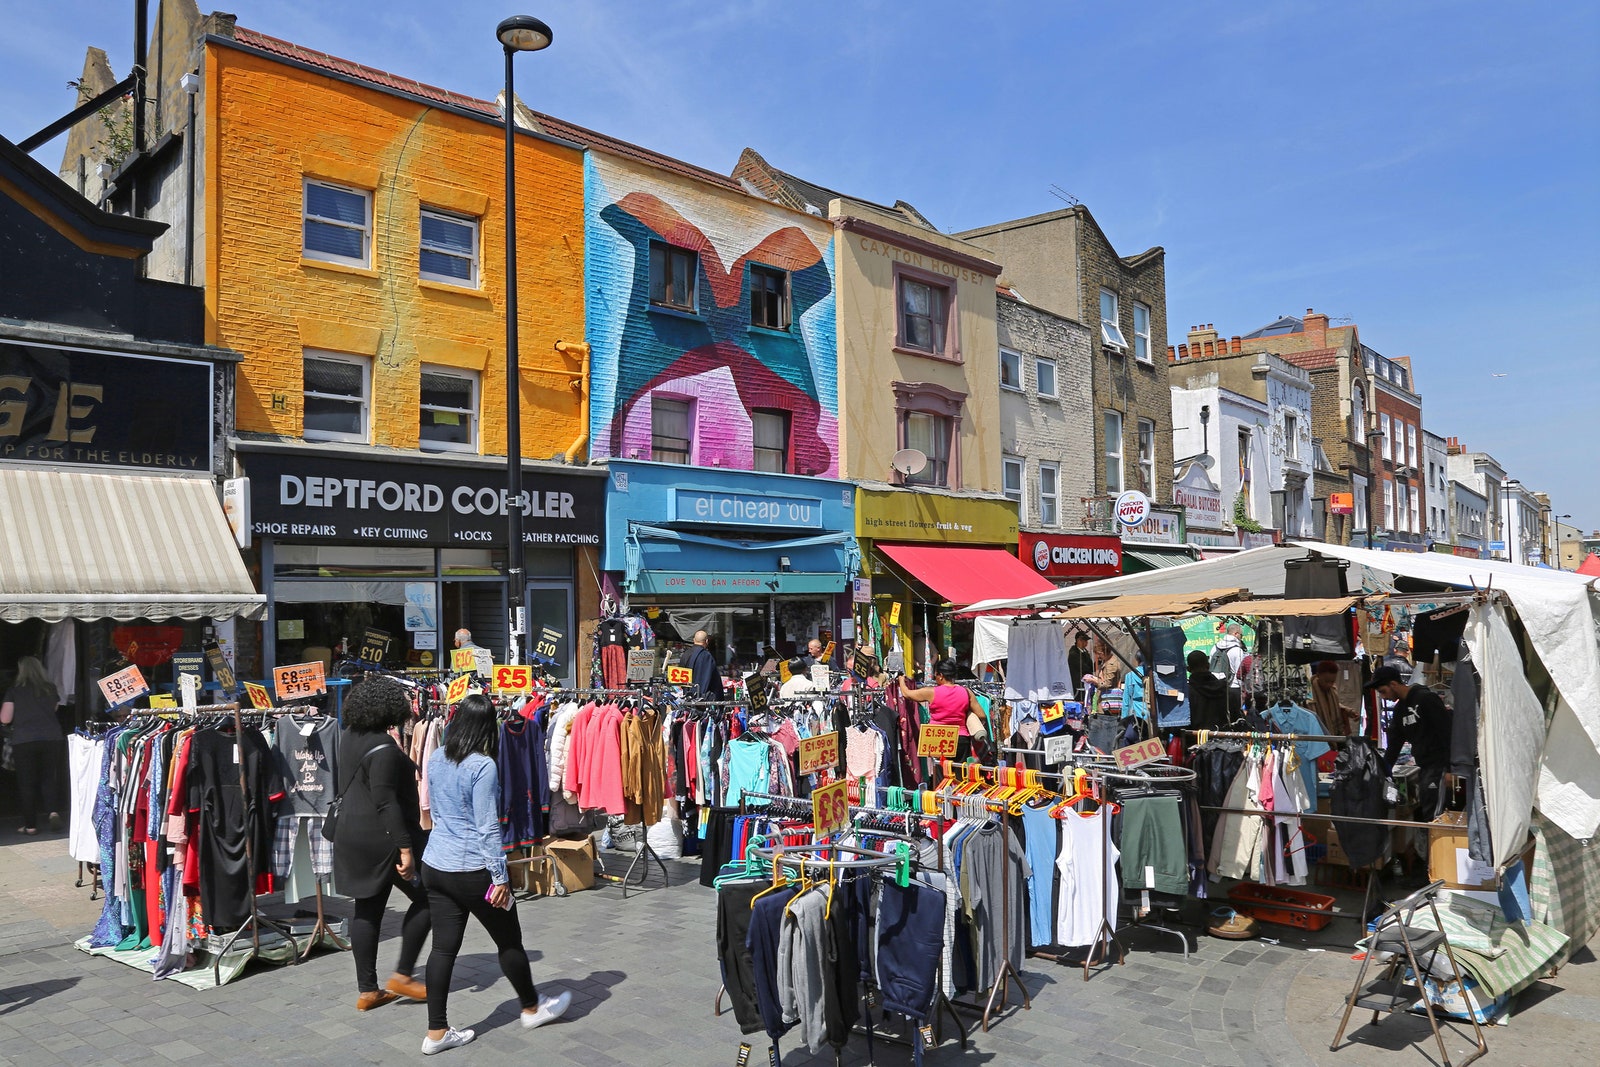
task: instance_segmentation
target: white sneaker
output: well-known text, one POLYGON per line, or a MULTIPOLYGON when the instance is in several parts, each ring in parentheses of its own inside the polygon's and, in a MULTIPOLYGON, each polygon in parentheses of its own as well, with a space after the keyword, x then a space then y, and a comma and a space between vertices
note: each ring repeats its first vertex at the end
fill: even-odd
POLYGON ((442 1038, 435 1039, 425 1036, 421 1048, 423 1055, 433 1055, 454 1048, 466 1045, 474 1040, 475 1032, 471 1029, 461 1029, 449 1028, 442 1038))
POLYGON ((540 997, 535 1012, 521 1012, 521 1021, 524 1028, 530 1029, 539 1027, 556 1020, 563 1016, 570 1006, 572 997, 570 992, 565 991, 554 997, 540 997))

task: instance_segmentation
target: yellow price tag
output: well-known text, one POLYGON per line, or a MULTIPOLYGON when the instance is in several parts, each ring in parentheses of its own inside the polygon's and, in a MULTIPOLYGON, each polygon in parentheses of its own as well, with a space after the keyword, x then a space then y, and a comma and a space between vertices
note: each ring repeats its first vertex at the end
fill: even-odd
POLYGON ((266 688, 262 684, 246 681, 243 686, 252 707, 260 709, 272 708, 272 700, 266 688))
POLYGON ((472 672, 476 670, 476 651, 472 648, 459 648, 451 650, 451 666, 454 671, 461 672, 472 672))
POLYGON ((959 738, 959 729, 952 725, 924 724, 920 726, 917 756, 929 758, 953 758, 957 753, 959 738))
POLYGON ((668 684, 679 685, 688 685, 693 683, 693 672, 691 668, 683 666, 668 666, 666 670, 668 684))
POLYGON ((495 665, 493 669, 493 687, 498 693, 531 694, 533 687, 533 677, 531 665, 495 665))
POLYGON ((149 707, 153 709, 160 708, 177 708, 177 703, 176 699, 172 694, 152 693, 149 698, 149 707))
POLYGON ((458 703, 467 694, 470 677, 464 674, 458 676, 449 683, 446 696, 447 703, 452 705, 458 703))
POLYGON ((848 782, 839 781, 812 792, 813 810, 813 829, 816 837, 823 838, 835 833, 849 825, 848 782))
POLYGON ((799 753, 799 774, 809 774, 834 767, 838 763, 839 735, 836 731, 801 739, 799 753))

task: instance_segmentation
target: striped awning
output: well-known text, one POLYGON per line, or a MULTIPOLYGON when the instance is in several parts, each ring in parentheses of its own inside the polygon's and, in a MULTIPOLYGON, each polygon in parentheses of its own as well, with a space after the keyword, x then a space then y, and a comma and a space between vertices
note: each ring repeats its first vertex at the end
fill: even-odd
POLYGON ((255 591, 210 479, 6 468, 0 470, 0 619, 7 621, 111 618, 116 620, 260 617, 266 599, 255 591))

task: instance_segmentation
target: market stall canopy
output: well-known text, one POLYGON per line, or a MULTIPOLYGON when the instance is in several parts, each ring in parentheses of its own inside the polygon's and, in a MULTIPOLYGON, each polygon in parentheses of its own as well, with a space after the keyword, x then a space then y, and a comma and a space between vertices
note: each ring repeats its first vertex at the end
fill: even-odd
POLYGON ((953 606, 962 607, 986 596, 1023 597, 1056 590, 1054 584, 1020 561, 1008 551, 998 548, 900 544, 877 542, 875 548, 953 606))
POLYGON ((1124 596, 1077 606, 1051 616, 1064 620, 1085 619, 1172 617, 1210 610, 1215 606, 1226 605, 1229 612, 1233 610, 1232 603, 1248 593, 1244 588, 1213 589, 1197 594, 1145 594, 1124 596))
POLYGON ((136 619, 260 617, 266 598, 256 592, 236 546, 213 485, 207 478, 92 473, 54 470, 0 469, 0 619, 7 621, 81 619, 136 619))
POLYGON ((1352 596, 1343 598, 1244 600, 1232 602, 1217 610, 1230 615, 1265 617, 1325 616, 1341 614, 1362 602, 1363 598, 1352 596))
POLYGON ((1576 569, 1575 573, 1588 576, 1600 576, 1600 554, 1590 553, 1576 569))

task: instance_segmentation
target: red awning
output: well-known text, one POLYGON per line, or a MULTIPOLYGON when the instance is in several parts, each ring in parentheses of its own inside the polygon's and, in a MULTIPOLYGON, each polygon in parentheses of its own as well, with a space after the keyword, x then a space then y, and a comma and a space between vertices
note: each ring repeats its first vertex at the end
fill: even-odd
POLYGON ((1591 552, 1576 569, 1576 573, 1586 575, 1600 575, 1600 556, 1591 552))
POLYGON ((961 607, 987 599, 1009 599, 1054 591, 1056 586, 1004 549, 990 548, 889 544, 878 542, 875 547, 900 567, 955 607, 961 607))

